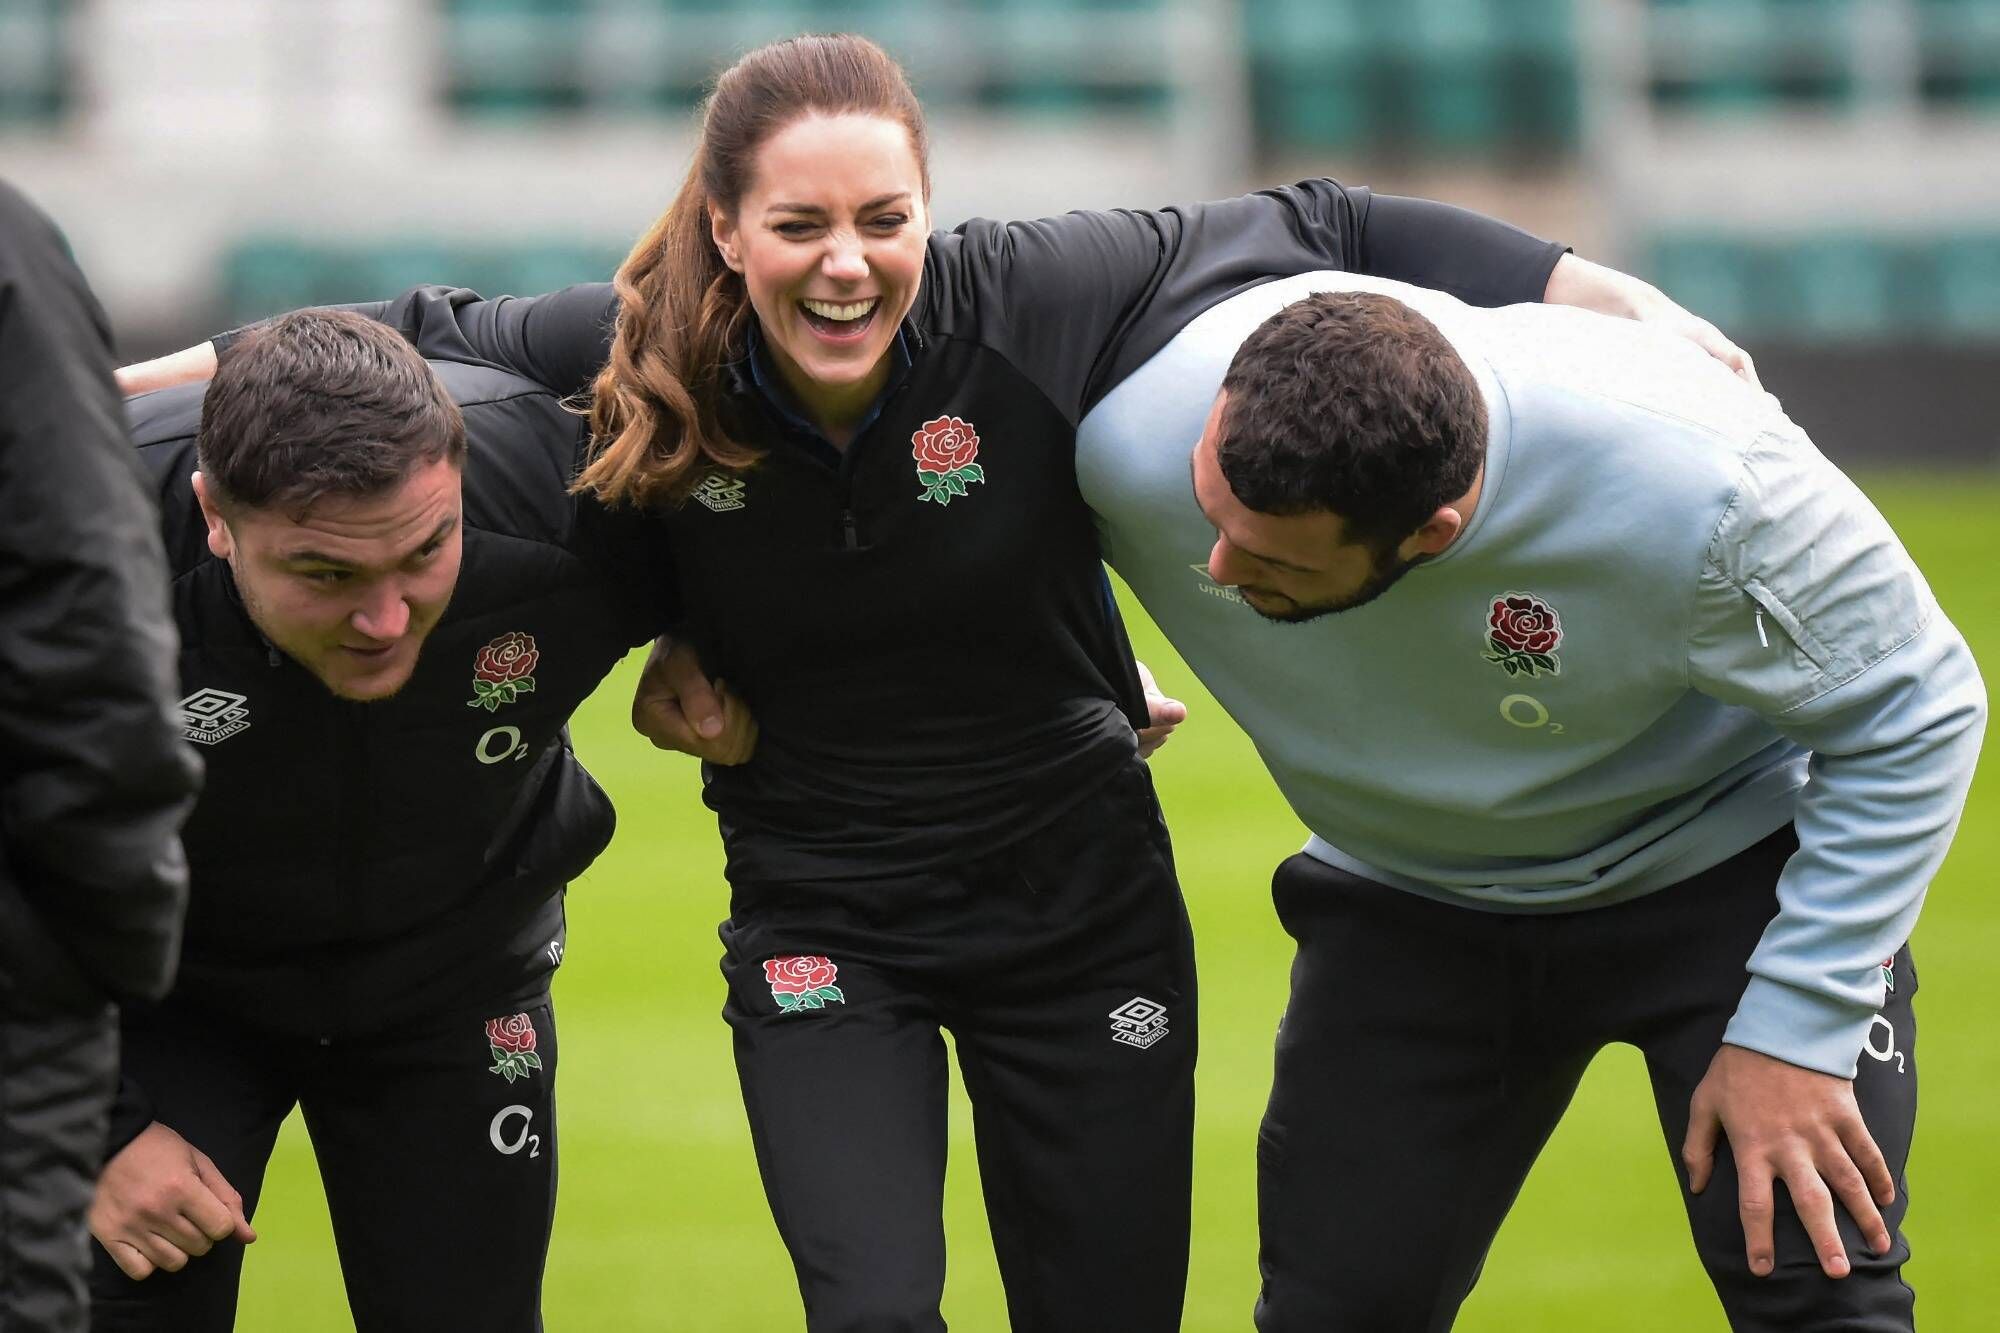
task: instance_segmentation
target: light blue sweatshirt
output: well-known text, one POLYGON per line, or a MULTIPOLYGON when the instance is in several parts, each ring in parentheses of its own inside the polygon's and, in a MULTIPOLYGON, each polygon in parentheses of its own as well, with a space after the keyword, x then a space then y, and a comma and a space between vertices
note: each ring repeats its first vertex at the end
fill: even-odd
POLYGON ((1323 272, 1256 287, 1205 313, 1091 411, 1078 434, 1078 473, 1110 560, 1211 692, 1246 731, 1312 836, 1307 852, 1368 879, 1467 907, 1501 911, 1578 910, 1625 901, 1688 879, 1795 821, 1801 845, 1778 882, 1778 911, 1748 963, 1749 980, 1725 1039, 1800 1065, 1851 1077, 1884 988, 1881 964, 1906 940, 1959 817, 1985 725, 1985 691, 1968 649, 1886 522, 1766 395, 1749 388, 1689 343, 1634 323, 1544 304, 1481 311, 1440 294, 1349 274, 1323 272), (1292 300, 1330 289, 1383 291, 1416 307, 1444 331, 1478 379, 1491 419, 1482 494, 1459 539, 1372 604, 1302 625, 1266 622, 1204 572, 1215 535, 1194 503, 1188 458, 1235 348, 1258 323, 1292 300))

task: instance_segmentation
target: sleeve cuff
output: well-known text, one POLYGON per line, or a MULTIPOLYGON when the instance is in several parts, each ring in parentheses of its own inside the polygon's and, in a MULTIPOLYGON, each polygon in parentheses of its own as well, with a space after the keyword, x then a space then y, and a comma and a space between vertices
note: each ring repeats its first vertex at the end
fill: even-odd
POLYGON ((152 1102, 143 1089, 121 1073, 109 1116, 105 1158, 107 1162, 127 1146, 156 1119, 152 1102))
POLYGON ((1874 1012, 1762 977, 1753 975, 1724 1034, 1724 1042, 1845 1079, 1854 1077, 1874 1012))
POLYGON ((210 339, 218 362, 224 357, 227 352, 249 332, 259 327, 261 322, 252 323, 235 327, 214 336, 210 339))

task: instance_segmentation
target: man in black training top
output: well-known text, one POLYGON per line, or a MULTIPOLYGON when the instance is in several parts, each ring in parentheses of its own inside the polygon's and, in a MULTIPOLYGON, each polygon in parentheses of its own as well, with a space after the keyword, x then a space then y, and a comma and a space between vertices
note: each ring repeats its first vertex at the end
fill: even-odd
POLYGON ((608 842, 614 817, 608 799, 571 752, 564 724, 625 651, 661 631, 668 572, 644 521, 573 500, 565 491, 584 443, 580 423, 544 391, 488 366, 426 361, 394 332, 354 315, 319 310, 282 318, 243 340, 209 383, 137 399, 134 434, 160 491, 181 653, 183 734, 207 761, 211 781, 184 834, 193 891, 179 987, 163 1005, 126 1015, 119 1111, 91 1222, 102 1248, 93 1280, 97 1329, 228 1330, 263 1170, 282 1119, 298 1103, 314 1142, 357 1329, 539 1329, 539 1288, 554 1203, 556 1042, 548 986, 564 952, 563 888, 608 842))

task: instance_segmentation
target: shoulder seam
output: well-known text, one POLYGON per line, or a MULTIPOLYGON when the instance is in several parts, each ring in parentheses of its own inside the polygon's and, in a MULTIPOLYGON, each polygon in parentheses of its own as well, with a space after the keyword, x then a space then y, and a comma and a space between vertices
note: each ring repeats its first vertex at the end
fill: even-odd
POLYGON ((1073 431, 1078 425, 1081 418, 1074 418, 1060 406, 1046 387, 1019 365, 1013 358, 984 339, 951 333, 933 333, 941 341, 964 343, 999 360, 1033 389, 1073 431))

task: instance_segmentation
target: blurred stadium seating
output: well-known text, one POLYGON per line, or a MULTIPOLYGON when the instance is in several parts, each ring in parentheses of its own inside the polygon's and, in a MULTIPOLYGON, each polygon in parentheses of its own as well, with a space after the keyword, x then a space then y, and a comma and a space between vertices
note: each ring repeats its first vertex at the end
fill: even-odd
POLYGON ((72 88, 66 44, 65 0, 0 0, 0 127, 47 124, 58 119, 66 109, 72 88))
POLYGON ((794 31, 856 29, 879 37, 903 59, 944 133, 940 218, 1216 194, 1263 182, 1274 162, 1375 182, 1420 176, 1430 193, 1481 197, 1475 179, 1569 180, 1580 210, 1534 220, 1648 276, 1740 336, 1792 350, 1924 343, 2000 353, 2000 0, 990 0, 336 0, 302 9, 243 0, 0 0, 0 161, 65 219, 121 327, 161 342, 303 302, 382 294, 422 278, 516 293, 606 274, 679 173, 693 107, 716 68, 747 46, 794 31), (153 249, 140 256, 128 244, 135 217, 145 217, 153 249))

